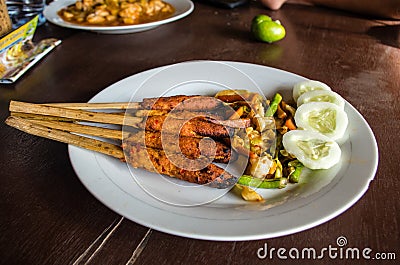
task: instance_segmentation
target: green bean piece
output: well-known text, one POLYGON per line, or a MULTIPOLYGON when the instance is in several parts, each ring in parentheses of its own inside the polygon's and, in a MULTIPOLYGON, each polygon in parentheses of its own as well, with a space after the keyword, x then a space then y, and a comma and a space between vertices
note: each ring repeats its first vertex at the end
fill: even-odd
POLYGON ((287 178, 273 179, 260 179, 247 175, 243 175, 238 179, 238 184, 257 188, 270 189, 280 189, 286 187, 287 183, 287 178))
POLYGON ((282 96, 278 93, 276 93, 271 102, 269 106, 269 107, 265 113, 265 117, 272 117, 274 115, 278 108, 279 103, 282 101, 282 96))
POLYGON ((301 173, 303 168, 304 167, 302 163, 299 162, 295 167, 295 169, 289 176, 289 182, 294 183, 298 183, 300 178, 301 173))

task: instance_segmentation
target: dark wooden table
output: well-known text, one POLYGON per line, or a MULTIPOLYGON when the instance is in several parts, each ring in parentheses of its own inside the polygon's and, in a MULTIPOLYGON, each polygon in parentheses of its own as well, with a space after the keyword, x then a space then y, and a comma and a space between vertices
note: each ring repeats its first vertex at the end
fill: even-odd
MULTIPOLYGON (((257 258, 257 250, 267 243, 269 247, 302 248, 322 248, 336 245, 338 236, 346 236, 349 247, 372 248, 372 253, 383 253, 385 258, 400 258, 399 202, 400 194, 399 168, 400 144, 399 132, 400 108, 400 22, 377 20, 344 12, 308 6, 288 5, 275 12, 264 9, 258 2, 252 1, 250 5, 231 10, 215 8, 196 2, 194 12, 186 18, 146 32, 123 35, 105 35, 63 28, 47 23, 38 28, 36 38, 53 37, 61 39, 63 43, 14 84, 0 86, 0 118, 3 122, 8 115, 9 100, 36 102, 84 102, 109 85, 128 76, 156 67, 184 61, 203 59, 247 62, 279 68, 327 83, 360 111, 374 131, 379 147, 379 169, 367 192, 355 205, 339 216, 323 224, 299 233, 277 238, 252 241, 218 242, 190 239, 159 232, 137 224, 120 216, 99 202, 82 184, 72 168, 67 151, 67 145, 23 133, 0 123, 0 264, 246 264, 287 263, 276 256, 271 260, 257 258), (287 30, 286 39, 271 45, 254 41, 249 32, 251 18, 260 13, 269 14, 283 23, 287 30)), ((375 264, 370 260, 333 260, 326 255, 323 260, 297 260, 304 263, 375 264)), ((386 263, 397 264, 393 259, 386 263)))

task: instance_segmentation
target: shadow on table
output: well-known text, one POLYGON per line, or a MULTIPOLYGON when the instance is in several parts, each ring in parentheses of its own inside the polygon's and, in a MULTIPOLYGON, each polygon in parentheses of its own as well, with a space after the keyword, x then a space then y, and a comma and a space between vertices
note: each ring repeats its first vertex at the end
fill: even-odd
POLYGON ((400 48, 400 25, 385 25, 383 26, 374 26, 369 29, 366 33, 370 36, 374 37, 376 39, 381 43, 385 45, 388 45, 396 48, 400 48))

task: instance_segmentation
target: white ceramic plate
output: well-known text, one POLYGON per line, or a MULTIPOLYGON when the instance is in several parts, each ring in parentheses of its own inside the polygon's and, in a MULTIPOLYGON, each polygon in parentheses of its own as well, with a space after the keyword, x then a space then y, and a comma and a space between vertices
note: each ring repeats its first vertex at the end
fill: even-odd
MULTIPOLYGON (((291 185, 281 190, 258 190, 267 200, 263 203, 251 203, 243 201, 238 195, 230 191, 212 202, 195 206, 182 206, 178 203, 185 198, 197 200, 184 192, 171 193, 169 188, 163 189, 161 178, 157 174, 142 172, 150 177, 158 176, 159 187, 157 197, 141 188, 134 176, 137 172, 131 172, 126 164, 106 156, 69 145, 70 160, 78 176, 90 192, 103 203, 119 214, 135 222, 160 231, 186 237, 211 240, 250 240, 270 238, 299 232, 321 224, 339 215, 359 200, 366 191, 376 172, 378 161, 377 143, 370 128, 358 111, 346 102, 345 110, 349 117, 348 138, 341 146, 342 152, 341 163, 328 170, 312 171, 304 171, 300 183, 291 185), (167 198, 167 202, 162 201, 167 198)), ((234 62, 193 61, 150 70, 131 76, 116 83, 105 89, 93 98, 90 102, 117 102, 149 96, 159 96, 163 89, 168 94, 211 94, 225 86, 233 88, 237 81, 238 87, 257 91, 261 89, 267 97, 271 97, 275 92, 280 91, 286 99, 290 99, 292 85, 306 78, 285 71, 258 65, 234 62), (159 86, 155 90, 144 89, 150 84, 159 86), (256 87, 247 87, 254 83, 256 87), (221 72, 215 66, 220 66, 221 72), (203 84, 208 83, 209 87, 203 84)))
POLYGON ((44 11, 44 15, 48 21, 55 24, 59 26, 76 29, 87 30, 99 33, 108 34, 121 34, 134 33, 149 30, 162 25, 168 23, 178 20, 188 15, 192 12, 194 8, 194 4, 189 0, 164 0, 171 4, 175 7, 175 13, 169 18, 154 22, 139 24, 135 25, 119 26, 110 27, 94 26, 89 26, 79 25, 67 22, 62 19, 57 13, 59 10, 76 2, 76 0, 56 0, 45 7, 44 11))

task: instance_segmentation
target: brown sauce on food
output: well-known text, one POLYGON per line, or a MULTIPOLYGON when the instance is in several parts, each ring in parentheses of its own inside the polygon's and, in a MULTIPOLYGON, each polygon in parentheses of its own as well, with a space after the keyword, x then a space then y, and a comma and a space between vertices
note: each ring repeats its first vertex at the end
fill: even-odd
POLYGON ((79 0, 74 4, 66 7, 58 11, 58 15, 65 21, 76 24, 88 26, 122 26, 139 24, 163 20, 171 16, 175 12, 175 8, 172 5, 161 0, 79 0))

